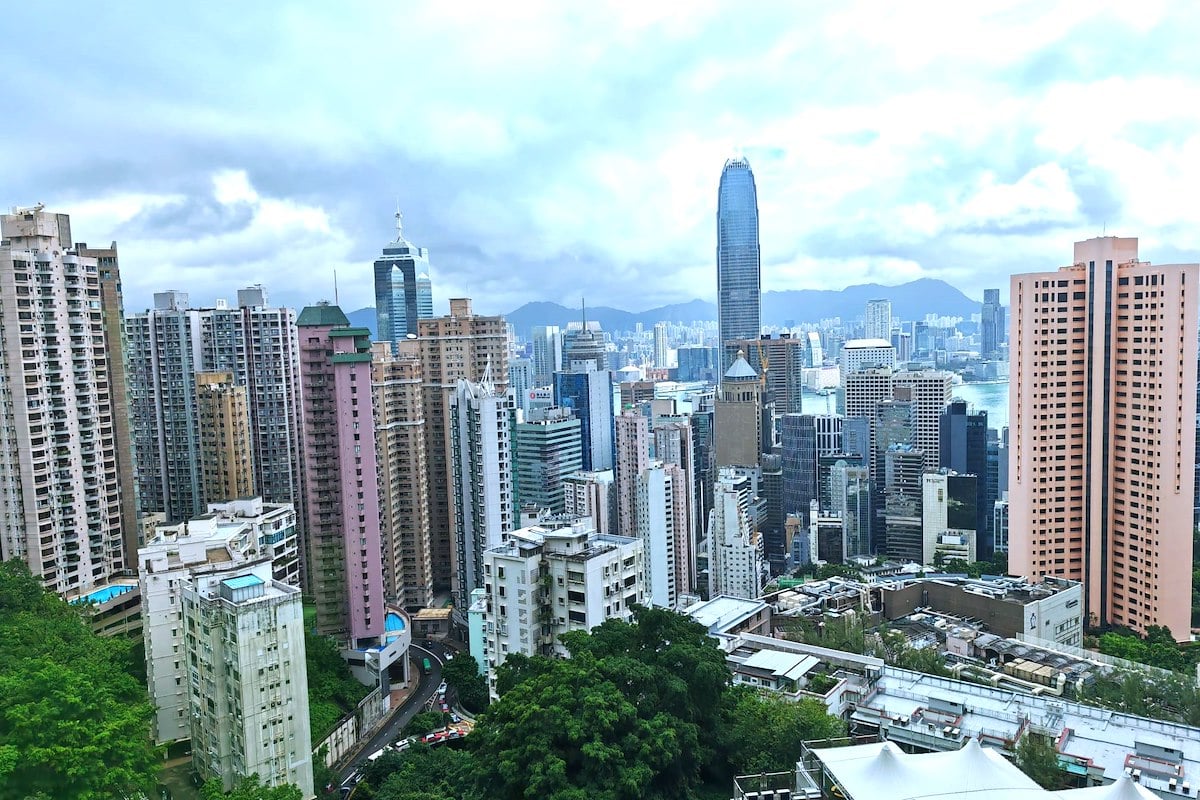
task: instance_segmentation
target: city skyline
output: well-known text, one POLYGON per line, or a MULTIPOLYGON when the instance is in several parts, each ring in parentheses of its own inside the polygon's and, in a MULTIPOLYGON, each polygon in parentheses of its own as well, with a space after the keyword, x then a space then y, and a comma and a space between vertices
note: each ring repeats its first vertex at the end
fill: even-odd
POLYGON ((127 309, 148 308, 151 292, 184 287, 197 297, 221 297, 221 286, 256 282, 280 287, 278 303, 297 308, 332 295, 336 268, 343 308, 370 305, 370 264, 388 235, 397 198, 415 237, 436 256, 436 315, 456 296, 478 297, 481 313, 507 312, 529 297, 568 303, 582 293, 599 305, 618 305, 632 282, 647 306, 716 296, 709 276, 717 165, 740 150, 757 168, 762 213, 764 290, 822 287, 927 276, 945 278, 976 297, 1014 271, 1048 268, 1056 243, 1109 232, 1138 236, 1167 261, 1183 261, 1200 243, 1184 209, 1160 202, 1194 182, 1197 67, 1186 57, 1197 10, 1180 5, 1133 9, 1114 3, 1083 12, 1018 6, 980 17, 974 9, 944 7, 934 27, 918 14, 845 8, 821 15, 775 7, 728 14, 718 6, 695 7, 683 21, 633 8, 482 10, 465 23, 436 7, 331 17, 318 10, 294 11, 278 26, 258 9, 239 9, 239 30, 228 29, 229 5, 187 10, 187 20, 140 13, 118 20, 82 8, 66 31, 26 8, 8 9, 5 20, 25 34, 1 55, 10 107, 44 107, 38 118, 13 116, 2 137, 11 203, 71 209, 81 240, 121 242, 127 309), (383 73, 365 63, 401 30, 426 81, 383 73), (34 56, 52 38, 56 47, 91 50, 87 76, 34 56), (1139 112, 1103 126, 1078 126, 1079 115, 1100 101, 1139 112), (90 135, 81 142, 66 118, 88 114, 90 135), (129 46, 95 51, 93 37, 125 40, 129 46), (349 92, 339 76, 348 69, 364 78, 349 92), (130 84, 131 73, 162 77, 130 84), (236 54, 254 51, 254 70, 236 54), (613 106, 631 110, 615 125, 613 106), (589 30, 588 48, 571 42, 589 30), (179 29, 196 33, 181 47, 179 29), (892 75, 886 86, 866 77, 892 75))

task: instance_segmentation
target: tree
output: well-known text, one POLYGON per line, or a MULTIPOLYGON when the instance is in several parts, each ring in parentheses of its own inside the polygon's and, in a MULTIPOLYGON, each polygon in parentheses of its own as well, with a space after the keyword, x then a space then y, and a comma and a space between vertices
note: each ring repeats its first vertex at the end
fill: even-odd
POLYGON ((311 735, 314 743, 322 741, 333 729, 339 720, 354 709, 371 690, 353 677, 333 640, 306 630, 305 639, 311 735))
POLYGON ((442 666, 442 675, 448 686, 453 688, 457 694, 459 702, 469 711, 476 713, 483 711, 488 706, 489 698, 487 679, 480 673, 478 661, 468 653, 460 653, 442 666))
POLYGON ((431 712, 416 713, 405 728, 405 733, 410 736, 420 736, 445 726, 445 716, 440 712, 431 712))
POLYGON ((80 612, 43 588, 23 562, 10 561, 0 565, 0 800, 43 796, 64 799, 132 796, 153 792, 161 760, 149 737, 153 712, 145 687, 132 677, 131 640, 97 637, 89 628, 80 612))
POLYGON ((355 794, 356 800, 476 800, 494 796, 489 792, 479 792, 475 788, 476 757, 470 752, 451 749, 445 746, 434 748, 419 745, 411 748, 402 754, 388 753, 368 766, 355 794))
POLYGON ((256 774, 242 779, 229 793, 223 792, 220 781, 216 779, 211 779, 202 786, 201 793, 202 800, 302 800, 302 794, 298 787, 290 785, 273 787, 263 786, 256 774))
POLYGON ((760 694, 749 687, 739 686, 729 692, 723 718, 723 745, 720 749, 729 763, 728 780, 738 775, 778 771, 799 761, 803 741, 838 738, 846 734, 845 726, 839 719, 828 714, 826 706, 818 700, 806 699, 794 702, 760 694))
POLYGON ((1063 773, 1060 769, 1056 751, 1049 739, 1037 734, 1027 733, 1018 743, 1016 750, 1016 763, 1024 773, 1045 789, 1052 790, 1063 788, 1065 782, 1063 773))

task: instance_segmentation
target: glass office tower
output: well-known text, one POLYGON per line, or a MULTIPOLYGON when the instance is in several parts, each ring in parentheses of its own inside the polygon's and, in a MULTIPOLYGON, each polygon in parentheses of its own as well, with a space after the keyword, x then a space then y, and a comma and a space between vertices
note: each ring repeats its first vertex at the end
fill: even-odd
POLYGON ((720 341, 720 375, 724 374, 736 356, 736 349, 730 353, 726 342, 741 339, 757 339, 761 332, 760 305, 761 296, 759 226, 755 179, 748 163, 744 158, 726 160, 720 181, 717 218, 717 242, 718 326, 720 341))

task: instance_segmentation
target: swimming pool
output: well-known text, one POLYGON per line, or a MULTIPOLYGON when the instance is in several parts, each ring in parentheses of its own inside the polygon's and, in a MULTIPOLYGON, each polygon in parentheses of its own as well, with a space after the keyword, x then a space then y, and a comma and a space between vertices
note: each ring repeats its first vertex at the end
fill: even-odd
POLYGON ((402 616, 396 613, 388 612, 385 618, 385 641, 388 643, 394 642, 405 629, 405 622, 402 616))
POLYGON ((135 585, 110 585, 81 596, 71 601, 72 604, 93 603, 102 604, 114 598, 129 592, 137 588, 135 585))

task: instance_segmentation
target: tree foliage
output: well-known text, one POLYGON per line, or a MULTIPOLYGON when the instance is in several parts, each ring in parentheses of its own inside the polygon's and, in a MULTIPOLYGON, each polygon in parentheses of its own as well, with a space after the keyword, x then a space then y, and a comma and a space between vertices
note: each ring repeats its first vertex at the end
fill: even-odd
POLYGON ((145 687, 133 678, 133 643, 128 639, 96 637, 77 610, 43 588, 21 561, 0 563, 0 800, 41 796, 85 800, 152 793, 161 760, 149 737, 153 712, 145 687))
POLYGON ((481 712, 487 707, 489 700, 487 678, 480 673, 478 661, 468 653, 460 653, 442 666, 442 675, 447 684, 455 690, 459 701, 467 710, 473 713, 481 712))
POLYGON ((786 703, 732 685, 724 654, 701 626, 683 615, 659 609, 637 608, 633 624, 611 620, 587 633, 573 632, 561 637, 571 659, 509 657, 496 676, 502 697, 484 712, 466 743, 468 752, 423 754, 421 747, 375 760, 364 779, 381 800, 414 800, 418 797, 562 800, 615 800, 692 798, 703 795, 709 785, 726 792, 735 773, 791 768, 803 740, 842 735, 844 728, 819 702, 786 703), (436 789, 426 796, 413 793, 426 773, 438 776, 436 789))
POLYGON ((333 730, 339 720, 354 709, 370 690, 353 677, 333 640, 306 630, 305 639, 310 721, 313 743, 320 742, 333 730))
POLYGON ((1195 663, 1189 652, 1185 652, 1176 642, 1169 628, 1162 626, 1149 626, 1144 639, 1133 634, 1110 631, 1102 634, 1099 638, 1099 648, 1102 653, 1151 666, 1178 672, 1190 672, 1194 669, 1195 663))
POLYGON ((417 713, 405 727, 404 731, 407 736, 420 736, 446 726, 446 715, 436 711, 417 713))
POLYGON ((480 800, 491 795, 477 792, 475 775, 477 759, 471 752, 451 749, 445 746, 433 748, 418 744, 403 753, 390 752, 368 764, 354 795, 356 800, 480 800))
POLYGON ((1055 790, 1063 788, 1065 784, 1065 777, 1060 767, 1054 746, 1046 737, 1028 732, 1017 744, 1015 759, 1017 764, 1023 772, 1046 790, 1055 790))
POLYGON ((262 785, 258 776, 254 775, 244 778, 228 793, 223 792, 219 780, 211 779, 202 786, 201 793, 202 800, 302 800, 302 795, 299 788, 291 785, 286 786, 270 787, 262 785))

